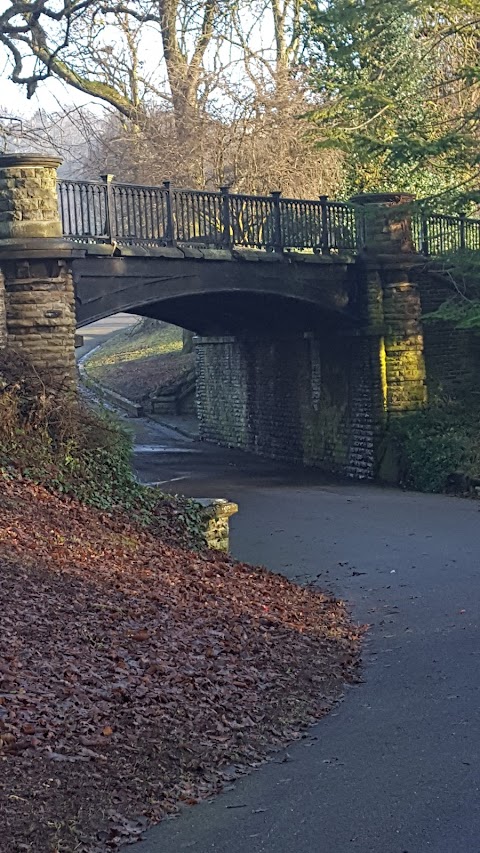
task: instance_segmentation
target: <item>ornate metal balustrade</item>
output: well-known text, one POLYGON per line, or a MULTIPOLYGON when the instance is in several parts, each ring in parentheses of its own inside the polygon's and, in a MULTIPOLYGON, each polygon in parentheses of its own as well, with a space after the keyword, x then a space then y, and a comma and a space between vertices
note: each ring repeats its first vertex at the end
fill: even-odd
POLYGON ((120 244, 166 245, 199 244, 221 248, 248 247, 278 251, 286 249, 310 249, 327 253, 331 251, 355 251, 357 247, 357 217, 353 206, 340 202, 331 202, 325 197, 315 200, 286 199, 276 192, 268 196, 254 196, 230 193, 225 186, 219 192, 173 189, 167 181, 161 187, 114 183, 110 181, 85 181, 59 180, 58 185, 59 203, 64 235, 80 242, 116 242, 120 244))
MULTIPOLYGON (((120 244, 160 245, 199 244, 218 248, 249 247, 281 252, 290 249, 306 249, 324 253, 354 253, 363 243, 364 209, 347 203, 331 201, 324 195, 317 200, 284 199, 279 192, 258 196, 230 193, 227 186, 217 192, 176 189, 166 182, 161 186, 150 186, 116 183, 107 176, 101 181, 82 181, 62 180, 58 181, 58 195, 64 235, 79 242, 116 242, 120 244)), ((480 249, 480 220, 437 214, 416 214, 413 219, 414 238, 418 249, 426 255, 436 255, 463 248, 480 249)))
POLYGON ((419 214, 413 219, 415 241, 419 251, 428 256, 440 255, 461 249, 480 250, 480 219, 468 218, 464 215, 456 216, 432 213, 434 214, 419 214))

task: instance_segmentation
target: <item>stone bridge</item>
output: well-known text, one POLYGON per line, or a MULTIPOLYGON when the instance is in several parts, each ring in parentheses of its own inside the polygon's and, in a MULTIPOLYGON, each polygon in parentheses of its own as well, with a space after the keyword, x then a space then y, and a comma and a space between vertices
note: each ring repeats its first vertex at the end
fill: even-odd
MULTIPOLYGON (((278 192, 263 198, 231 195, 225 187, 214 193, 114 184, 108 175, 103 182, 57 181, 58 159, 25 154, 0 156, 0 347, 19 353, 52 383, 72 385, 75 380, 74 328, 121 311, 162 319, 197 332, 197 399, 203 438, 273 456, 317 465, 358 477, 375 477, 381 464, 385 437, 390 419, 426 404, 429 384, 453 380, 438 354, 438 340, 432 340, 428 354, 421 316, 441 297, 441 288, 421 283, 426 258, 414 249, 414 236, 423 250, 480 245, 480 223, 460 217, 422 216, 419 226, 409 212, 410 197, 398 194, 359 197, 349 205, 338 202, 283 200, 278 192)), ((465 341, 454 340, 450 347, 457 360, 465 354, 465 341)))

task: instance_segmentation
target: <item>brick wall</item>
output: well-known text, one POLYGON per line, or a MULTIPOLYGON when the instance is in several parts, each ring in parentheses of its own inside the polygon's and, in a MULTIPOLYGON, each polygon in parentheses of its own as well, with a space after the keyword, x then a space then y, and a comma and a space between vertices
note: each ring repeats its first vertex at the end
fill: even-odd
MULTIPOLYGON (((480 335, 475 332, 457 329, 447 322, 435 322, 426 320, 423 324, 424 353, 429 400, 433 401, 439 397, 444 400, 454 400, 466 403, 470 406, 480 407, 480 335)), ((440 276, 423 274, 419 281, 419 286, 423 313, 433 312, 444 302, 452 296, 452 286, 440 276)))

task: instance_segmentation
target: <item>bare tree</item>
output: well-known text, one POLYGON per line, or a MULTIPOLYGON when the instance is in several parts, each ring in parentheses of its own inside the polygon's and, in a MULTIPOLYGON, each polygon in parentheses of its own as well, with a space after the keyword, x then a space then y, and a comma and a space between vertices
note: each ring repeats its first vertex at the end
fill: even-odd
POLYGON ((243 190, 264 192, 273 187, 304 194, 329 191, 338 181, 338 158, 317 154, 309 126, 301 116, 308 104, 301 58, 301 0, 139 0, 135 2, 107 2, 100 0, 10 0, 0 19, 0 38, 12 58, 12 80, 25 85, 30 96, 44 78, 53 75, 114 109, 113 114, 102 121, 95 120, 88 135, 88 166, 104 163, 104 168, 134 180, 171 178, 178 183, 200 186, 229 182, 243 190), (158 49, 158 62, 147 56, 158 49), (267 31, 265 42, 258 35, 267 31))

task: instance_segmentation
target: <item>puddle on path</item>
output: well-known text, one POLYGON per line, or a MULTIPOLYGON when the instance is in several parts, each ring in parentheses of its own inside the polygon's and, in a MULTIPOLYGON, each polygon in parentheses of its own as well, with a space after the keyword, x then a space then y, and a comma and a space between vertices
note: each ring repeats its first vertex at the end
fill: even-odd
POLYGON ((181 454, 190 453, 199 453, 201 450, 194 448, 186 448, 178 446, 159 445, 147 444, 134 444, 133 449, 134 453, 160 453, 158 454, 167 453, 172 454, 183 453, 181 454))

